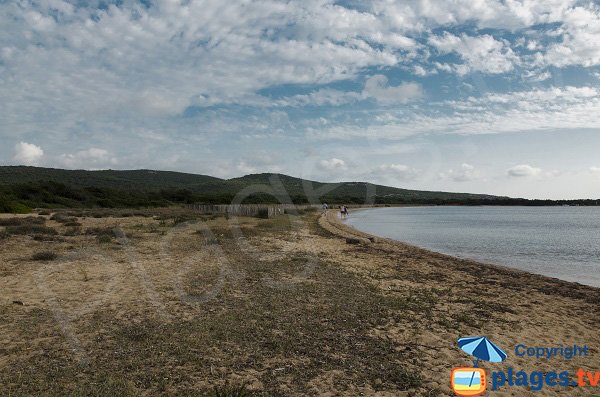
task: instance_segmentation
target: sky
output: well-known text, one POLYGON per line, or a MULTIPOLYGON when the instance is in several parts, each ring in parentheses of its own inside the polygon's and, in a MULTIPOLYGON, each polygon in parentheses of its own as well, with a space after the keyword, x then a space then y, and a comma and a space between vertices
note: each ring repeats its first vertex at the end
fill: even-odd
POLYGON ((275 172, 321 181, 365 181, 412 189, 483 193, 532 198, 600 198, 600 1, 543 0, 498 0, 346 1, 310 0, 295 1, 95 0, 0 0, 0 165, 29 165, 73 169, 155 169, 181 171, 230 178, 252 173, 275 172))

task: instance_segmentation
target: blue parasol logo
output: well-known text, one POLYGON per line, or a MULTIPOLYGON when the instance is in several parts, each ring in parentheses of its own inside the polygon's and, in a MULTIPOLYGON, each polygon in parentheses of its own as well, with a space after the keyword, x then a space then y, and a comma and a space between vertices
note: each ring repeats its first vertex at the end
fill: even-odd
POLYGON ((463 351, 476 358, 473 362, 474 368, 455 368, 452 373, 451 380, 452 388, 457 395, 468 397, 476 396, 484 393, 486 388, 486 376, 484 370, 478 368, 479 360, 494 362, 502 362, 507 358, 507 354, 500 348, 483 335, 478 337, 464 337, 458 339, 458 345, 463 351))
POLYGON ((507 357, 507 353, 500 348, 483 335, 479 337, 464 337, 458 339, 458 346, 468 354, 473 356, 477 359, 474 362, 474 367, 477 368, 479 360, 494 362, 503 362, 507 357))

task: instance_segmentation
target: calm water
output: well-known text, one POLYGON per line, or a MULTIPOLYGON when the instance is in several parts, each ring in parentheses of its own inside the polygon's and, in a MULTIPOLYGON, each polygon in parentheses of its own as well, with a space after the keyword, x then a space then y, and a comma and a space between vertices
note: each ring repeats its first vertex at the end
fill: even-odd
POLYGON ((351 212, 347 223, 358 229, 369 233, 402 241, 421 247, 455 256, 504 265, 569 281, 600 287, 600 207, 406 207, 402 208, 379 208, 351 212))

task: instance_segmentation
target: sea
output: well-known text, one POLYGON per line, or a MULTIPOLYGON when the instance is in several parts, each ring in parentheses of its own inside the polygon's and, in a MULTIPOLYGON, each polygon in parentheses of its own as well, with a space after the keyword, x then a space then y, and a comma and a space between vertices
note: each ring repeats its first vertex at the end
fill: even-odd
POLYGON ((357 229, 372 234, 397 240, 430 250, 462 258, 473 259, 482 262, 501 265, 600 288, 600 207, 558 206, 554 207, 484 206, 420 206, 416 207, 391 207, 355 210, 351 212, 345 222, 357 229))

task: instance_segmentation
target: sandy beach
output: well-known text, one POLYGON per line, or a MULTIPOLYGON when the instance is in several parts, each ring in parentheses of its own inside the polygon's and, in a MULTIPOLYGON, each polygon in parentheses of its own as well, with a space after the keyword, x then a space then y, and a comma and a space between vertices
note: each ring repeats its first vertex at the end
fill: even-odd
MULTIPOLYGON (((37 395, 208 396, 242 389, 253 396, 451 396, 450 375, 451 368, 471 365, 470 357, 455 345, 460 336, 485 335, 505 349, 510 357, 502 364, 481 363, 487 371, 502 371, 509 367, 527 371, 600 370, 599 289, 438 254, 390 240, 369 236, 340 223, 334 210, 324 215, 315 212, 266 219, 201 216, 184 210, 161 210, 139 215, 110 210, 103 213, 65 212, 63 216, 39 215, 41 228, 20 230, 0 226, 0 388, 5 396, 37 395), (536 347, 588 345, 589 356, 570 359, 516 357, 513 349, 519 344, 536 347)), ((541 394, 524 387, 503 387, 489 396, 597 396, 598 388, 544 388, 541 394)), ((0 214, 0 221, 15 217, 0 214)))

